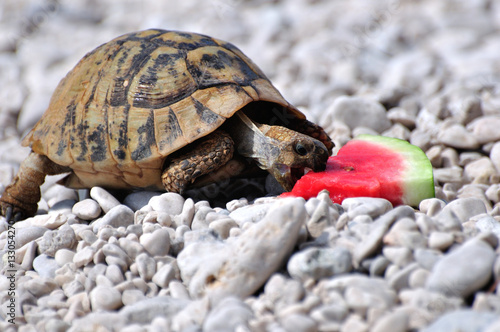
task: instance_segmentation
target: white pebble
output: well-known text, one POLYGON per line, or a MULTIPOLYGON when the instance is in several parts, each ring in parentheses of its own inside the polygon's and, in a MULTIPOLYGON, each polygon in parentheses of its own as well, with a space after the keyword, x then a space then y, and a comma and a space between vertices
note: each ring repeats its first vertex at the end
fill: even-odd
POLYGON ((385 108, 377 102, 360 97, 342 96, 337 98, 336 98, 330 109, 326 112, 332 113, 332 120, 342 122, 349 126, 351 130, 357 127, 366 127, 374 130, 379 134, 390 127, 391 123, 387 116, 385 108))
POLYGON ((177 215, 181 213, 183 208, 184 202, 184 198, 180 195, 176 193, 164 193, 158 196, 153 196, 149 201, 148 205, 150 205, 155 211, 159 211, 166 212, 171 215, 177 215))
POLYGON ((119 204, 110 209, 103 217, 97 220, 92 224, 94 233, 96 233, 102 228, 106 226, 110 226, 114 228, 118 228, 122 226, 126 227, 130 225, 134 224, 134 212, 128 207, 124 205, 119 204))
POLYGON ((454 238, 453 234, 447 232, 443 232, 435 231, 430 233, 428 242, 429 248, 444 251, 451 246, 454 242, 454 238))
POLYGON ((119 308, 123 305, 120 292, 113 288, 102 286, 96 286, 90 293, 89 297, 92 308, 93 311, 102 310, 115 310, 119 308))
POLYGON ((73 207, 72 212, 74 214, 79 218, 83 220, 92 220, 96 218, 100 215, 102 211, 100 206, 95 200, 91 199, 86 199, 76 203, 73 207))
POLYGON ((94 200, 98 202, 104 213, 108 213, 112 208, 119 205, 120 203, 116 198, 107 191, 105 189, 98 187, 93 187, 90 191, 90 195, 94 200))
POLYGON ((488 244, 480 240, 472 239, 467 242, 459 248, 447 254, 435 264, 427 281, 426 288, 429 290, 440 292, 447 295, 454 296, 459 296, 464 298, 481 288, 488 282, 491 276, 494 262, 496 257, 493 248, 488 244), (467 270, 467 273, 462 272, 467 270))
POLYGON ((63 249, 60 249, 55 253, 55 257, 54 257, 58 265, 61 266, 65 265, 67 263, 73 262, 73 259, 76 253, 73 251, 65 248, 61 248, 63 249))
POLYGON ((140 243, 144 248, 147 252, 151 254, 151 256, 164 256, 169 253, 171 240, 170 239, 170 234, 168 230, 164 228, 156 229, 153 233, 147 233, 143 234, 140 238, 140 243))
POLYGON ((441 143, 454 148, 465 149, 477 149, 480 145, 478 141, 475 136, 464 128, 461 124, 453 123, 443 127, 439 132, 437 136, 438 141, 441 143))

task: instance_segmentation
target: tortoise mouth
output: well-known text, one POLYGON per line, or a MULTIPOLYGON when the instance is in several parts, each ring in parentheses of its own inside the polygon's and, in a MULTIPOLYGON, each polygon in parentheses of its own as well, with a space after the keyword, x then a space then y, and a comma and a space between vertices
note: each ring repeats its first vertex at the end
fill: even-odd
POLYGON ((309 172, 313 170, 312 169, 308 167, 290 167, 290 171, 292 180, 294 184, 303 176, 309 172))
POLYGON ((291 167, 280 163, 277 167, 279 171, 279 179, 277 178, 278 181, 286 191, 291 191, 296 182, 303 176, 313 170, 308 167, 291 167))

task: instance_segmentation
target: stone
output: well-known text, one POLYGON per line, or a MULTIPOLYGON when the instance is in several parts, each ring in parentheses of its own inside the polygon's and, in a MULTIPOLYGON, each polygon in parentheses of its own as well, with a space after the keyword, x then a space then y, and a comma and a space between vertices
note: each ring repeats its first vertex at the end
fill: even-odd
POLYGON ((120 312, 120 316, 126 324, 130 324, 134 323, 141 324, 148 324, 156 317, 163 317, 171 319, 186 306, 191 301, 165 296, 159 296, 152 298, 147 298, 141 301, 136 302, 121 309, 120 312))
POLYGON ((105 268, 105 277, 114 285, 120 284, 120 283, 124 281, 124 276, 120 268, 116 265, 110 265, 106 267, 105 268))
POLYGON ((409 277, 414 271, 418 269, 418 263, 414 262, 408 264, 404 267, 399 270, 400 271, 395 272, 387 278, 389 285, 398 292, 404 289, 409 287, 409 277))
POLYGON ((220 219, 214 221, 209 224, 209 228, 214 230, 219 234, 222 239, 226 239, 229 237, 230 231, 233 227, 234 228, 238 227, 237 223, 232 219, 229 217, 220 219))
POLYGON ((184 202, 181 213, 173 217, 174 226, 172 227, 176 228, 183 225, 190 227, 191 227, 195 213, 196 208, 193 199, 189 198, 184 201, 184 202))
POLYGON ((98 202, 103 212, 107 214, 111 209, 121 204, 120 203, 113 195, 112 196, 109 192, 102 188, 98 187, 93 187, 90 191, 90 195, 92 199, 93 199, 98 202))
POLYGON ((493 185, 489 186, 485 193, 486 197, 495 204, 499 202, 500 200, 500 184, 491 184, 493 185))
POLYGON ((436 198, 428 198, 430 199, 425 199, 420 202, 419 207, 420 212, 424 213, 431 217, 436 215, 445 207, 446 203, 446 202, 440 199, 436 198))
MULTIPOLYGON (((34 241, 27 244, 21 248, 18 252, 23 250, 25 248, 26 250, 22 259, 21 268, 27 271, 33 269, 33 262, 36 256, 37 246, 36 241, 35 243, 34 241)), ((16 251, 16 255, 17 257, 17 253, 16 251)))
POLYGON ((386 314, 379 319, 375 324, 371 330, 373 332, 384 332, 388 331, 395 332, 403 332, 408 331, 409 323, 409 315, 402 311, 394 311, 394 312, 386 314))
MULTIPOLYGON (((208 298, 204 298, 192 301, 173 317, 171 324, 171 329, 175 331, 184 331, 192 329, 196 330, 201 328, 206 318, 209 311, 210 303, 208 298)), ((229 317, 226 318, 230 321, 229 317)), ((222 331, 226 331, 223 328, 222 331)))
POLYGON ((77 294, 85 291, 85 288, 83 284, 79 280, 75 279, 73 279, 73 280, 62 285, 62 288, 66 297, 70 298, 73 296, 77 294))
POLYGON ((78 232, 78 237, 79 237, 85 242, 90 245, 97 241, 99 239, 91 229, 85 229, 83 230, 78 232))
POLYGON ((69 330, 71 326, 69 323, 65 322, 62 320, 55 318, 54 318, 46 320, 44 326, 45 331, 63 332, 69 330))
POLYGON ((123 202, 123 204, 127 206, 133 210, 134 212, 140 209, 148 204, 152 197, 158 196, 162 194, 161 193, 154 191, 150 191, 143 190, 135 192, 134 192, 126 196, 123 202))
POLYGON ((295 314, 286 315, 279 320, 281 324, 286 331, 307 332, 313 332, 317 331, 317 325, 316 321, 307 315, 297 313, 295 314))
POLYGON ((336 275, 350 272, 352 268, 351 255, 348 249, 341 247, 336 247, 334 248, 309 248, 293 255, 288 262, 287 269, 289 273, 292 277, 302 281, 304 281, 310 278, 316 281, 323 278, 328 278, 336 275))
POLYGON ((105 259, 108 265, 115 264, 121 268, 123 272, 127 271, 128 266, 131 264, 131 259, 120 247, 115 244, 108 243, 103 246, 102 249, 105 259))
POLYGON ((311 311, 310 316, 312 318, 321 326, 333 321, 340 322, 344 320, 348 316, 349 312, 349 308, 345 302, 339 294, 340 299, 331 302, 320 306, 318 306, 311 311))
POLYGON ((240 227, 247 222, 255 223, 263 219, 266 214, 270 208, 275 204, 271 203, 268 203, 266 204, 256 204, 245 206, 235 210, 229 214, 229 217, 235 221, 240 227))
POLYGON ((102 210, 99 204, 96 200, 90 199, 85 199, 78 202, 74 205, 72 209, 72 213, 76 215, 79 218, 83 220, 93 220, 100 216, 102 210))
POLYGON ((237 328, 248 327, 248 323, 254 316, 252 310, 243 302, 239 299, 234 297, 228 297, 224 299, 210 311, 203 323, 203 330, 208 331, 233 331, 237 328))
MULTIPOLYGON (((67 213, 69 213, 71 209, 70 208, 66 211, 57 211, 53 210, 49 211, 49 214, 41 215, 37 215, 30 219, 26 219, 31 221, 31 226, 37 226, 47 228, 53 230, 58 228, 62 225, 68 222, 68 218, 67 213)), ((70 207, 74 205, 74 201, 68 202, 70 201, 63 201, 64 204, 68 203, 70 207)))
POLYGON ((58 286, 55 282, 48 278, 42 277, 38 277, 40 278, 35 278, 27 281, 25 282, 24 287, 32 294, 36 297, 39 298, 48 294, 55 290, 58 286))
POLYGON ((384 235, 388 232, 393 223, 400 219, 405 217, 414 218, 415 216, 414 210, 408 206, 399 206, 382 215, 370 225, 370 229, 366 236, 357 244, 353 251, 353 260, 354 264, 360 264, 362 260, 363 260, 376 252, 382 244, 384 235))
POLYGON ((226 209, 230 212, 232 212, 237 209, 248 205, 248 199, 244 198, 240 198, 242 199, 237 199, 230 201, 227 203, 226 204, 226 209))
POLYGON ((385 272, 386 268, 390 265, 390 262, 385 256, 381 255, 372 260, 369 267, 369 272, 370 276, 382 276, 385 272))
POLYGON ((433 146, 425 152, 426 155, 434 168, 438 168, 442 166, 442 155, 443 147, 440 145, 437 145, 433 146))
POLYGON ((395 247, 385 246, 382 251, 384 256, 391 262, 395 264, 400 267, 403 267, 407 265, 411 262, 413 261, 413 256, 412 252, 409 248, 405 247, 395 247))
POLYGON ((421 248, 423 249, 416 249, 414 253, 414 257, 417 262, 418 262, 420 266, 429 271, 432 270, 433 266, 441 259, 442 255, 442 253, 436 250, 429 249, 425 249, 421 248))
POLYGON ((194 299, 207 295, 215 302, 228 295, 243 297, 253 294, 282 263, 284 258, 290 254, 298 238, 300 230, 305 221, 306 215, 303 199, 295 198, 278 200, 273 207, 260 222, 252 225, 238 237, 229 239, 225 242, 212 238, 207 241, 198 241, 186 246, 178 256, 177 261, 183 281, 188 285, 189 292, 194 299), (249 263, 259 261, 259 264, 249 263))
POLYGON ((458 153, 455 149, 451 148, 444 148, 442 151, 441 156, 442 158, 443 168, 452 168, 455 166, 459 166, 459 158, 458 153))
POLYGON ((137 265, 137 270, 138 272, 140 277, 146 281, 150 281, 156 272, 156 263, 154 259, 146 254, 147 253, 141 253, 136 257, 135 261, 137 265))
POLYGON ((132 305, 137 302, 144 300, 146 297, 142 291, 137 289, 127 289, 123 291, 122 296, 122 302, 124 306, 127 306, 132 305))
POLYGON ((490 178, 497 173, 495 167, 489 157, 483 157, 479 159, 471 162, 466 165, 464 169, 464 175, 473 183, 477 183, 486 184, 490 183, 490 178))
POLYGON ((390 308, 396 303, 397 297, 395 291, 391 289, 385 280, 378 278, 373 278, 363 275, 344 275, 334 278, 325 280, 320 282, 322 286, 331 291, 337 291, 344 294, 344 298, 350 309, 359 314, 364 316, 369 308, 381 308, 385 309, 390 308))
MULTIPOLYGON (((319 201, 306 224, 307 230, 311 237, 316 238, 320 236, 326 228, 334 225, 334 221, 338 219, 339 215, 337 211, 333 206, 329 197, 327 194, 328 197, 319 199, 319 201)), ((321 192, 318 197, 324 196, 325 192, 321 192)))
POLYGON ((499 221, 494 218, 490 216, 484 216, 477 220, 476 224, 475 222, 475 227, 482 232, 490 232, 496 235, 496 237, 500 239, 500 221, 499 221))
POLYGON ((473 239, 468 241, 457 249, 447 254, 435 264, 427 280, 426 288, 429 290, 440 292, 446 295, 455 296, 459 296, 465 298, 486 285, 491 276, 495 259, 495 253, 493 249, 489 244, 477 239, 473 239), (464 274, 463 271, 469 271, 464 274), (481 259, 476 258, 481 257, 481 259))
POLYGON ((430 273, 431 272, 427 270, 422 268, 417 268, 412 271, 408 279, 408 285, 409 287, 414 289, 419 288, 424 288, 427 281, 427 279, 430 273))
POLYGON ((169 283, 169 287, 172 298, 188 300, 190 299, 188 291, 185 286, 184 284, 177 280, 174 280, 169 283))
POLYGON ((53 257, 51 257, 45 254, 42 254, 33 259, 33 269, 38 273, 40 277, 49 278, 54 278, 55 276, 55 272, 59 267, 59 266, 53 257))
POLYGON ((373 218, 380 216, 392 209, 392 204, 387 200, 381 198, 361 197, 356 198, 347 198, 343 200, 342 205, 346 212, 349 218, 352 219, 360 215, 368 215, 373 218))
POLYGON ((89 297, 92 308, 93 311, 102 310, 110 311, 111 310, 115 310, 123 306, 121 293, 112 287, 100 286, 96 286, 90 293, 89 297))
POLYGON ((368 332, 369 330, 369 326, 364 320, 361 315, 357 314, 352 314, 354 315, 350 315, 342 324, 342 328, 341 326, 340 332, 368 332))
POLYGON ((162 288, 166 288, 169 286, 170 282, 176 278, 176 269, 171 265, 173 264, 166 264, 156 271, 156 272, 152 278, 152 281, 157 285, 162 288))
POLYGON ((39 238, 42 237, 45 232, 49 231, 49 229, 44 227, 30 226, 32 227, 29 227, 17 228, 15 232, 15 245, 16 249, 18 249, 22 247, 29 242, 30 242, 39 238))
POLYGON ((462 309, 446 313, 434 322, 420 331, 425 332, 455 331, 471 332, 480 331, 485 331, 487 327, 497 320, 498 320, 498 314, 491 312, 479 312, 468 309, 462 309))
POLYGON ((461 167, 457 166, 453 166, 451 167, 447 167, 434 169, 433 171, 435 180, 436 180, 440 183, 462 183, 463 181, 463 170, 461 167))
POLYGON ((469 197, 471 198, 463 198, 457 199, 449 203, 443 208, 441 212, 436 215, 434 219, 437 223, 439 228, 444 231, 461 230, 461 224, 467 221, 472 217, 476 215, 486 213, 487 211, 485 204, 481 199, 469 197))
POLYGON ((330 109, 326 112, 332 113, 332 120, 345 123, 351 130, 357 127, 366 127, 374 130, 379 133, 390 128, 391 124, 390 120, 388 119, 386 110, 380 103, 359 97, 353 96, 343 96, 336 98, 330 109))
MULTIPOLYGON (((142 244, 137 240, 136 239, 132 240, 128 238, 120 238, 118 241, 120 248, 124 250, 127 255, 132 259, 134 259, 140 254, 146 251, 142 244)), ((151 235, 151 232, 147 234, 151 235)))
POLYGON ((213 213, 214 210, 210 207, 206 207, 202 206, 203 207, 198 208, 194 215, 194 217, 192 221, 191 228, 192 230, 196 230, 208 228, 209 223, 208 216, 209 214, 213 213))
MULTIPOLYGON (((413 310, 420 308, 431 312, 431 317, 436 318, 440 315, 448 311, 456 310, 464 305, 464 300, 455 296, 447 296, 441 293, 430 291, 424 288, 418 288, 416 289, 404 289, 399 292, 399 298, 402 305, 410 308, 413 310)), ((427 321, 425 325, 428 325, 429 322, 427 321)))
POLYGON ((156 230, 152 233, 148 233, 144 234, 140 237, 140 243, 148 253, 152 256, 164 256, 169 253, 171 240, 170 239, 170 235, 167 229, 161 228, 156 230))
POLYGON ((110 226, 114 228, 125 227, 134 224, 134 212, 128 207, 124 205, 119 204, 110 209, 103 217, 97 220, 92 224, 94 233, 98 232, 101 227, 110 226))
POLYGON ((55 254, 54 258, 58 265, 62 267, 65 264, 73 262, 73 259, 76 253, 74 251, 64 248, 58 250, 55 254))
POLYGON ((156 211, 166 212, 171 215, 177 215, 181 213, 183 208, 184 202, 184 198, 180 195, 176 193, 163 193, 162 195, 156 196, 151 197, 148 204, 156 211))
POLYGON ((390 109, 389 109, 387 113, 387 115, 388 119, 392 121, 394 123, 399 123, 406 127, 406 128, 413 129, 415 126, 416 117, 414 112, 412 112, 402 107, 394 107, 390 109))
POLYGON ((80 318, 80 317, 76 315, 72 317, 73 319, 65 317, 65 320, 70 320, 72 323, 70 328, 79 331, 83 331, 88 330, 89 326, 91 326, 93 330, 115 331, 121 331, 125 328, 126 322, 123 321, 123 317, 119 313, 115 312, 105 311, 98 311, 96 312, 92 312, 80 318))
POLYGON ((65 224, 58 229, 53 231, 45 232, 42 238, 38 243, 38 247, 40 252, 50 256, 54 257, 57 251, 61 249, 74 249, 77 243, 76 236, 71 226, 65 224))
POLYGON ((439 143, 444 144, 451 147, 461 149, 475 149, 479 148, 480 144, 474 135, 465 129, 463 125, 456 123, 451 123, 447 126, 443 126, 437 135, 437 139, 439 143))
POLYGON ((498 172, 500 172, 500 142, 496 142, 491 149, 490 153, 489 154, 490 159, 498 172))
POLYGON ((399 139, 404 140, 409 140, 411 135, 411 133, 409 129, 401 124, 400 123, 396 123, 389 129, 381 133, 382 136, 385 136, 399 139))
POLYGON ((500 133, 497 131, 500 126, 500 116, 483 116, 476 119, 469 124, 468 123, 467 129, 471 131, 474 136, 480 144, 484 144, 490 142, 495 142, 500 140, 500 133))
POLYGON ((286 278, 280 274, 275 273, 268 280, 264 287, 264 294, 265 300, 273 303, 274 309, 278 315, 282 315, 282 310, 300 302, 304 298, 305 290, 301 282, 297 280, 286 278))
POLYGON ((454 238, 453 234, 445 232, 444 232, 435 231, 430 233, 428 242, 429 248, 444 251, 450 247, 454 242, 454 238))
POLYGON ((94 256, 97 250, 93 247, 87 246, 89 247, 86 247, 81 250, 77 251, 73 257, 73 262, 77 268, 79 267, 88 265, 89 263, 93 261, 94 256))

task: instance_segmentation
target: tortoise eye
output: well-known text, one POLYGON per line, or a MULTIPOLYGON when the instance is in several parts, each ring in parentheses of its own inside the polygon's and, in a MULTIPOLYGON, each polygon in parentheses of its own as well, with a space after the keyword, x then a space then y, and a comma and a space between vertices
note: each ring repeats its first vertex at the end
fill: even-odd
POLYGON ((299 143, 298 142, 295 146, 295 150, 300 156, 304 156, 308 154, 308 150, 307 149, 303 144, 299 143))

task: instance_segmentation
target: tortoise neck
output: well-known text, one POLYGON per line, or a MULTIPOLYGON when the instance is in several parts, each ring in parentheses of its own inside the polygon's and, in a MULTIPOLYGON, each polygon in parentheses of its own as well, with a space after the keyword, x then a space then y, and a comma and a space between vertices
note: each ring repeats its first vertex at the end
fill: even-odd
POLYGON ((226 129, 234 140, 235 144, 235 151, 239 154, 245 157, 254 159, 260 168, 266 170, 271 168, 279 154, 279 141, 265 135, 265 133, 269 130, 270 126, 257 123, 248 118, 243 112, 239 111, 228 122, 226 129))

